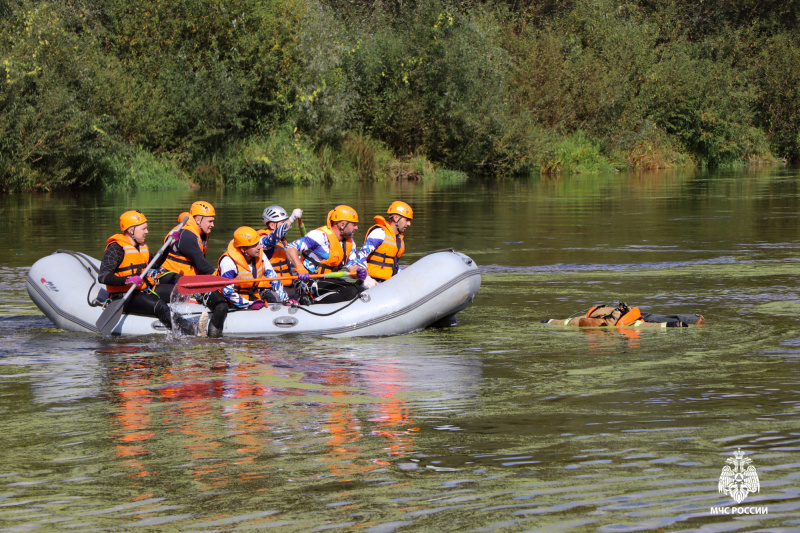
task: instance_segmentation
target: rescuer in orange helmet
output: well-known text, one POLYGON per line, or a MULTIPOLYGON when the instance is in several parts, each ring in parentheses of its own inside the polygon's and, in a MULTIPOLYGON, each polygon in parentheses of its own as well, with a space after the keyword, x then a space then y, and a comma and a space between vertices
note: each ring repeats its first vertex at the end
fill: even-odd
MULTIPOLYGON (((160 283, 176 283, 181 275, 209 275, 215 273, 216 267, 207 260, 205 256, 207 250, 209 235, 215 225, 215 208, 209 202, 200 200, 193 203, 188 211, 189 219, 180 231, 175 228, 166 235, 165 240, 171 235, 175 240, 160 271, 160 283)), ((212 312, 210 319, 204 311, 198 324, 197 335, 202 336, 221 336, 228 309, 228 303, 218 290, 204 295, 202 301, 212 312)))
MULTIPOLYGON (((133 293, 125 302, 123 312, 157 317, 167 328, 172 328, 172 319, 170 309, 168 305, 173 285, 161 284, 157 286, 149 274, 143 278, 144 271, 150 261, 150 253, 145 241, 149 231, 146 216, 139 211, 131 210, 123 213, 119 220, 121 233, 115 234, 108 238, 98 275, 98 282, 105 284, 110 300, 115 300, 123 297, 131 287, 135 286, 133 293)), ((178 317, 179 326, 186 332, 194 332, 193 327, 182 319, 178 317)), ((150 267, 154 270, 165 260, 167 256, 163 255, 150 267)))
MULTIPOLYGON (((323 274, 347 269, 352 277, 363 281, 367 275, 366 269, 358 266, 355 262, 355 244, 353 236, 358 227, 358 215, 352 207, 340 204, 328 213, 327 225, 308 232, 306 236, 287 244, 285 248, 286 255, 296 270, 300 281, 304 283, 309 281, 309 274, 323 274)), ((332 303, 352 300, 363 290, 356 284, 340 279, 320 279, 315 281, 304 296, 322 303, 332 303)), ((302 286, 300 292, 305 292, 302 286)))
POLYGON ((373 217, 376 224, 368 229, 364 244, 356 255, 356 261, 361 265, 367 264, 368 276, 363 283, 366 288, 374 287, 379 282, 385 281, 399 272, 399 260, 405 251, 404 234, 413 219, 413 211, 407 203, 400 201, 394 201, 387 210, 388 217, 380 216, 373 217))
POLYGON ((265 306, 265 301, 273 303, 280 302, 289 305, 298 303, 289 299, 280 281, 266 282, 252 282, 253 278, 274 277, 278 276, 263 251, 260 234, 251 227, 243 226, 234 231, 233 239, 229 243, 226 251, 220 258, 218 264, 218 275, 232 280, 236 280, 240 283, 229 285, 221 289, 223 295, 232 306, 242 309, 257 310, 265 306))

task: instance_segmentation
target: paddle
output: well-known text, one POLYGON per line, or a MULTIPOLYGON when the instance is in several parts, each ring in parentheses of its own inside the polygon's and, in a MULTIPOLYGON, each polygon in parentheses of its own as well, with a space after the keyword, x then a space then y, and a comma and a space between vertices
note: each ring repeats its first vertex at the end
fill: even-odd
MULTIPOLYGON (((278 281, 298 279, 298 275, 288 276, 280 276, 264 278, 246 279, 231 279, 219 276, 207 275, 198 275, 196 276, 184 276, 180 278, 175 287, 180 294, 189 295, 197 293, 207 293, 224 287, 230 285, 236 285, 244 283, 278 281)), ((309 278, 341 278, 350 276, 349 271, 342 271, 323 274, 311 274, 309 278)))
POLYGON ((301 218, 299 218, 298 221, 302 236, 306 236, 307 232, 301 218))
MULTIPOLYGON (((116 326, 122 316, 124 305, 137 287, 133 284, 125 294, 122 299, 114 300, 108 304, 96 322, 96 326, 100 333, 104 335, 110 334, 116 326)), ((142 273, 138 274, 143 278, 148 274, 153 265, 173 242, 174 240, 171 235, 153 257, 142 273)), ((186 222, 190 219, 187 215, 177 227, 174 231, 180 231, 186 222)))

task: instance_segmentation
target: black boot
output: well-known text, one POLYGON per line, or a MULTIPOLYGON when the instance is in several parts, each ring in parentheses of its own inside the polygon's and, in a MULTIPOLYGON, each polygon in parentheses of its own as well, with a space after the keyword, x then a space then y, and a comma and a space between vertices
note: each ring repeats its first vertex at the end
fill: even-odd
POLYGON ((218 338, 222 337, 222 330, 215 327, 213 323, 210 322, 208 326, 208 337, 213 338, 218 338))
POLYGON ((217 338, 222 336, 224 324, 228 311, 228 305, 226 301, 217 303, 217 304, 213 309, 210 319, 208 329, 208 336, 217 338))

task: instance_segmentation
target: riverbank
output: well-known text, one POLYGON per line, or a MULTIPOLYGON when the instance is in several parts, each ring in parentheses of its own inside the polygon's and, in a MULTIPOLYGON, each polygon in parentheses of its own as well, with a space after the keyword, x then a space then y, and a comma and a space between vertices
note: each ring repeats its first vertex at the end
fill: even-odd
POLYGON ((463 179, 464 175, 521 176, 697 166, 712 168, 800 158, 800 143, 800 35, 796 11, 773 3, 687 2, 620 4, 611 0, 539 3, 522 7, 501 2, 425 0, 411 7, 393 3, 365 4, 340 1, 242 0, 210 5, 198 0, 178 4, 107 0, 94 4, 21 1, 0 6, 0 67, 6 81, 0 87, 0 191, 93 188, 119 190, 200 187, 258 187, 275 184, 417 179, 463 179))

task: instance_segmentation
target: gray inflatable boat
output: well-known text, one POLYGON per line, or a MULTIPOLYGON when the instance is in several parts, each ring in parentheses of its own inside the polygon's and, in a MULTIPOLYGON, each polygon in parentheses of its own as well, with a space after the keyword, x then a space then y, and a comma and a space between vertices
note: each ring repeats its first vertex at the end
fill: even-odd
MULTIPOLYGON (((273 304, 258 310, 231 311, 225 323, 223 337, 254 337, 287 334, 302 334, 339 337, 399 335, 423 329, 428 326, 449 324, 456 314, 470 305, 479 291, 481 281, 477 266, 468 256, 451 250, 440 250, 424 256, 390 279, 364 292, 356 299, 350 302, 311 305, 294 308, 273 304)), ((26 279, 26 286, 31 299, 58 328, 69 331, 99 333, 95 325, 103 310, 102 304, 107 298, 106 288, 97 281, 99 260, 80 253, 60 250, 39 260, 31 268, 26 279)), ((116 335, 145 335, 165 333, 169 330, 154 317, 124 314, 112 333, 116 335)), ((175 303, 172 311, 195 323, 206 308, 196 303, 175 303)))

